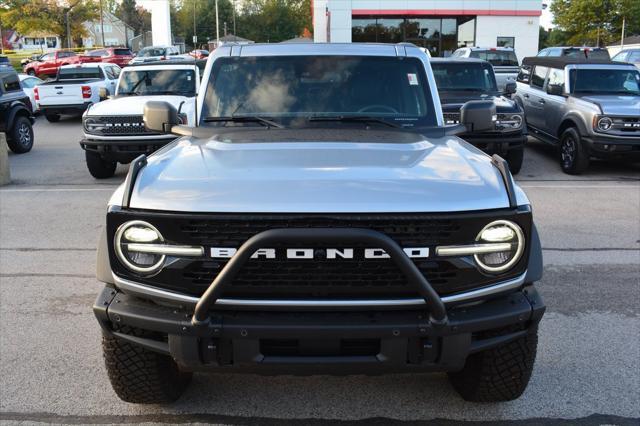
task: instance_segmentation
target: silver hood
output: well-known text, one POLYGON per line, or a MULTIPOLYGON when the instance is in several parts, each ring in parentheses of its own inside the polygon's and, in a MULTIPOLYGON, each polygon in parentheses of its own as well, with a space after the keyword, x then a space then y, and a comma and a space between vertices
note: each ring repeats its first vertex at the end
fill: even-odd
MULTIPOLYGON (((332 131, 329 136, 335 140, 336 133, 346 137, 344 142, 325 142, 320 135, 316 140, 300 142, 299 135, 286 142, 285 131, 261 130, 252 132, 280 140, 277 142, 256 142, 248 138, 241 140, 220 136, 208 140, 184 138, 178 140, 151 156, 136 180, 130 204, 130 208, 187 212, 279 213, 445 212, 506 208, 509 204, 502 177, 486 155, 456 137, 439 138, 427 140, 419 135, 387 131, 379 132, 361 131, 345 136, 345 131, 332 131)), ((529 204, 524 193, 517 187, 518 204, 529 204)), ((122 187, 112 200, 117 205, 122 196, 122 187)))
POLYGON ((603 114, 609 115, 640 116, 640 96, 628 95, 590 95, 581 97, 582 100, 596 104, 600 109, 603 114))

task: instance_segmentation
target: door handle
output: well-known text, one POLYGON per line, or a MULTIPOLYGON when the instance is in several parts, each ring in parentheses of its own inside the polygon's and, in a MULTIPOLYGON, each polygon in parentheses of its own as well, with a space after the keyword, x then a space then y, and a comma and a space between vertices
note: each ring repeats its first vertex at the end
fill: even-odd
POLYGON ((544 104, 547 102, 543 99, 539 99, 538 101, 540 104, 544 104))
POLYGON ((525 93, 523 96, 528 99, 529 97, 529 95, 525 93))

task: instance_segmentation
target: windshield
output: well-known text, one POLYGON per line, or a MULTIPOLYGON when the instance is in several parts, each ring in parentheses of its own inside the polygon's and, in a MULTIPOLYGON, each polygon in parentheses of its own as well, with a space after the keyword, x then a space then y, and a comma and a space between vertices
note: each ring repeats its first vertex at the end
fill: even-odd
MULTIPOLYGON (((260 116, 295 126, 302 126, 320 117, 352 118, 357 117, 372 117, 398 123, 406 127, 436 125, 436 117, 422 62, 414 58, 347 56, 267 56, 257 57, 222 58, 214 63, 203 106, 203 120, 214 117, 260 116)), ((211 125, 224 125, 229 123, 219 122, 211 125)))
POLYGON ((479 51, 475 50, 470 53, 470 58, 476 58, 484 60, 489 62, 493 66, 519 66, 518 61, 516 56, 513 51, 501 50, 495 50, 479 51))
POLYGON ((164 48, 160 48, 148 47, 140 50, 138 54, 139 57, 146 57, 165 56, 166 54, 166 49, 164 48))
POLYGON ((60 68, 58 76, 58 79, 62 80, 75 79, 97 79, 102 78, 99 67, 75 67, 73 68, 60 68))
POLYGON ((603 68, 601 69, 572 69, 570 72, 570 85, 573 93, 588 93, 640 95, 640 72, 635 70, 603 68))
POLYGON ((168 95, 195 96, 195 71, 191 69, 185 69, 177 70, 173 69, 159 70, 135 70, 125 69, 122 73, 119 84, 118 91, 118 95, 168 95))
POLYGON ((489 66, 479 63, 460 62, 458 63, 446 63, 432 62, 431 64, 436 82, 439 91, 466 91, 489 92, 497 92, 497 86, 495 80, 495 76, 489 66))
POLYGON ((131 55, 131 51, 128 49, 114 49, 113 52, 114 55, 131 55))

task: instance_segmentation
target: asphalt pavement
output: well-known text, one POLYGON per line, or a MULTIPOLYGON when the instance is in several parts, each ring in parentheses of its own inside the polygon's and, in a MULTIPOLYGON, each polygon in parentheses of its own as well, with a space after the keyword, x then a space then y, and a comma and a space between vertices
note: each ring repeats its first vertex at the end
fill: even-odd
POLYGON ((581 177, 562 174, 554 150, 532 140, 525 151, 525 164, 517 179, 531 200, 545 255, 545 275, 538 287, 549 309, 541 324, 538 357, 531 382, 523 397, 513 402, 494 404, 466 403, 453 391, 444 374, 330 377, 312 376, 197 375, 185 395, 173 405, 133 405, 119 401, 110 387, 102 361, 99 327, 90 308, 101 286, 95 279, 95 246, 110 194, 124 178, 127 168, 120 165, 115 178, 98 181, 89 176, 78 142, 82 134, 79 119, 65 119, 53 125, 40 118, 35 126, 36 140, 32 153, 9 156, 13 183, 0 189, 0 424, 33 424, 44 423, 83 424, 124 423, 316 424, 357 422, 370 424, 419 423, 433 419, 444 425, 460 421, 527 424, 550 424, 561 423, 639 425, 640 411, 640 165, 598 161, 581 177))

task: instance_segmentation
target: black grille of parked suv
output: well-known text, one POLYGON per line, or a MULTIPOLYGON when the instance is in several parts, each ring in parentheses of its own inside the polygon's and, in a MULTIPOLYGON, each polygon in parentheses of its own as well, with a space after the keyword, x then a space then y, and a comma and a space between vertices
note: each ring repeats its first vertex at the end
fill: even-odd
MULTIPOLYGON (((442 258, 435 255, 435 247, 439 245, 473 244, 479 232, 492 221, 503 219, 515 222, 522 228, 527 242, 531 229, 531 211, 525 208, 519 210, 502 210, 449 214, 335 214, 330 215, 206 214, 156 213, 113 209, 107 219, 109 241, 113 242, 115 233, 120 225, 131 220, 144 220, 157 228, 168 244, 204 246, 205 257, 170 259, 162 270, 151 276, 138 275, 123 266, 115 254, 113 244, 110 244, 110 259, 113 271, 122 278, 194 296, 201 296, 228 260, 208 257, 212 247, 237 248, 254 235, 266 230, 280 228, 359 228, 372 229, 386 234, 404 248, 429 247, 429 257, 425 259, 412 259, 439 294, 445 295, 488 285, 519 276, 525 271, 529 248, 526 243, 524 255, 514 267, 498 275, 484 273, 476 265, 471 256, 442 258)), ((311 241, 303 247, 314 249, 314 259, 288 259, 282 254, 292 245, 269 247, 276 249, 276 259, 252 259, 245 266, 224 296, 242 298, 356 298, 415 297, 417 293, 390 259, 365 259, 361 252, 365 249, 357 244, 348 245, 354 249, 354 259, 327 259, 324 255, 325 246, 311 241)))
POLYGON ((145 128, 142 115, 130 115, 128 116, 104 116, 98 117, 88 116, 83 119, 83 125, 86 133, 106 136, 133 135, 151 135, 160 133, 150 131, 145 128))

